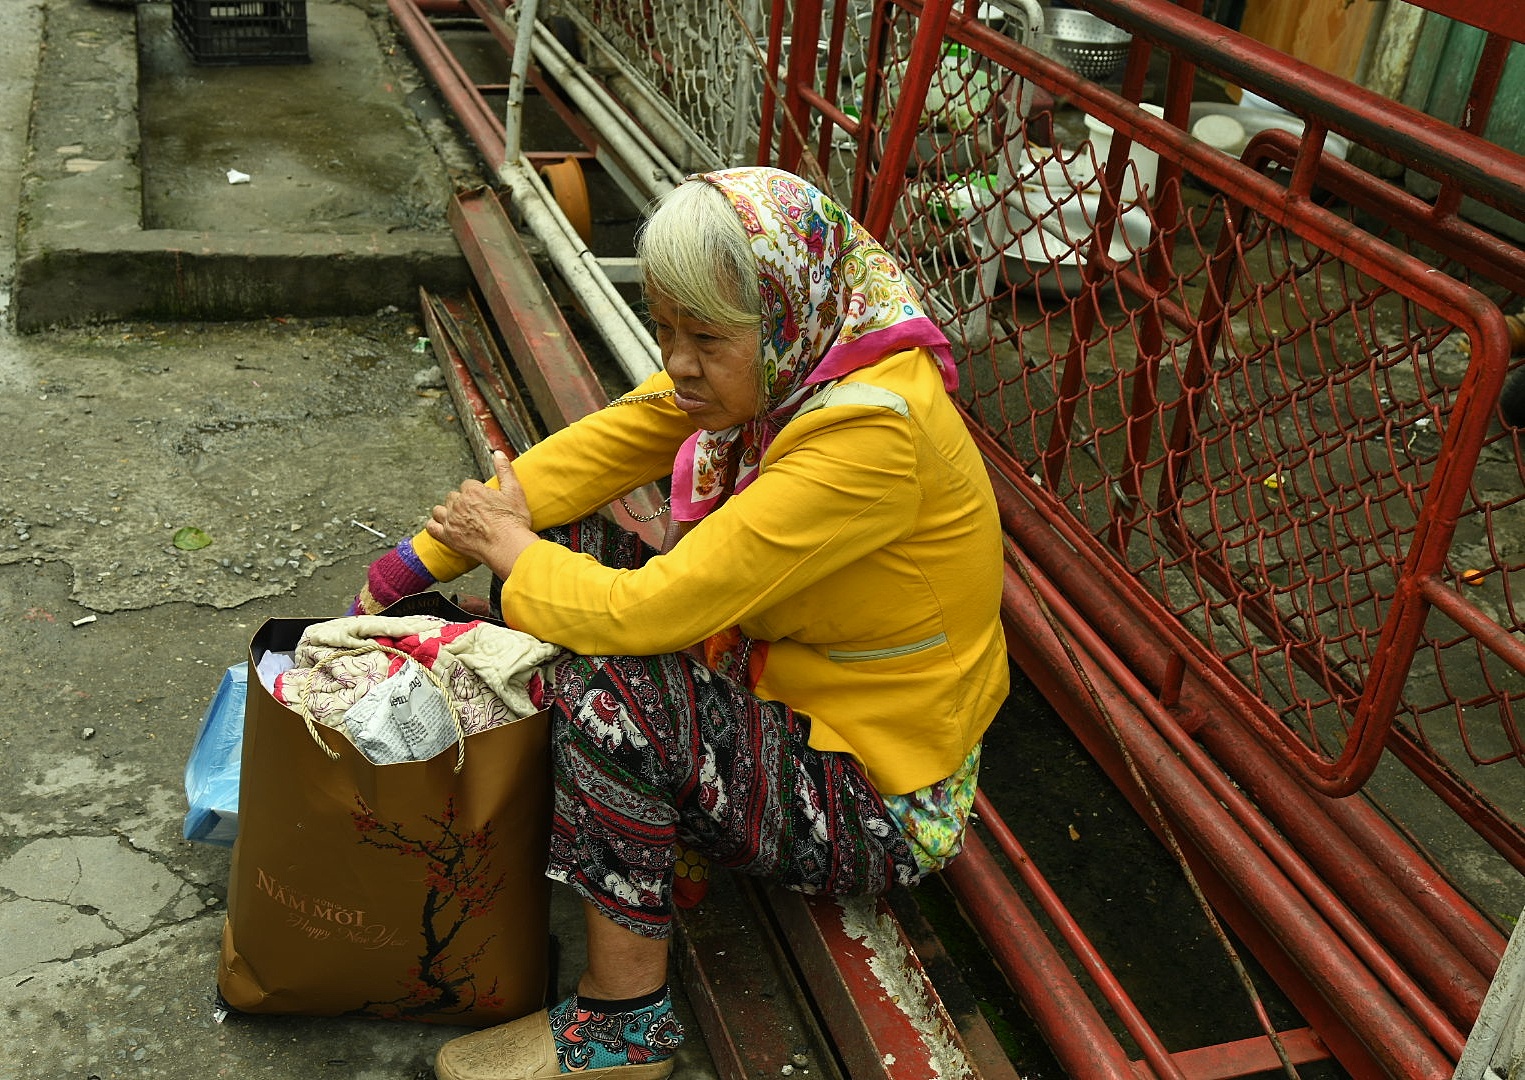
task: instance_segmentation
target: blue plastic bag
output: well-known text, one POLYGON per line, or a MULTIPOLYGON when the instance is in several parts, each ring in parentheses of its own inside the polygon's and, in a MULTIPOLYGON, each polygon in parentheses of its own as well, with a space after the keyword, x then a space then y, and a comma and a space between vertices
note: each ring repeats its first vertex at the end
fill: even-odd
POLYGON ((227 669, 205 714, 185 770, 185 786, 189 807, 185 818, 183 834, 187 840, 230 848, 237 833, 242 744, 249 664, 244 661, 227 669))

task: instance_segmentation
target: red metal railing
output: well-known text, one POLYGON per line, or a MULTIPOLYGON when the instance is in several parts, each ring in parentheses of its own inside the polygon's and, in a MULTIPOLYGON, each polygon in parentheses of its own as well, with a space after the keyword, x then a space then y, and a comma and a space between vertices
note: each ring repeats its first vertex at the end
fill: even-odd
MULTIPOLYGON (((1162 614, 1178 625, 1197 614, 1243 621, 1235 646, 1208 646, 1248 687, 1246 720, 1300 762, 1313 782, 1335 795, 1358 789, 1382 752, 1394 713, 1435 711, 1438 702, 1416 702, 1404 686, 1412 656, 1435 641, 1423 631, 1431 598, 1452 587, 1442 602, 1513 671, 1525 655, 1508 633, 1518 618, 1489 619, 1460 573, 1476 568, 1503 590, 1516 566, 1456 567, 1446 561, 1479 451, 1509 439, 1489 426, 1509 360, 1499 299, 1436 276, 1428 262, 1339 215, 1310 197, 1330 155, 1319 153, 1326 129, 1366 138, 1385 132, 1382 148, 1445 179, 1442 203, 1466 195, 1519 209, 1519 156, 1312 71, 1163 2, 1100 5, 1167 41, 1213 42, 1194 50, 1258 89, 1288 86, 1287 100, 1343 103, 1326 124, 1309 123, 1285 183, 1266 176, 1255 160, 1235 162, 1069 70, 965 17, 954 17, 944 38, 911 35, 895 110, 916 114, 918 74, 947 102, 969 93, 939 58, 941 41, 969 50, 1007 79, 1031 82, 1108 122, 1118 136, 1110 162, 1075 157, 1054 183, 1081 185, 1093 166, 1105 174, 1090 198, 1020 182, 1028 124, 1016 117, 989 139, 928 140, 925 120, 874 129, 823 110, 819 126, 838 125, 860 141, 851 176, 864 219, 901 238, 902 254, 926 273, 951 325, 993 311, 1010 332, 970 351, 968 364, 994 373, 970 403, 972 413, 1054 488, 1082 495, 1090 530, 1120 549, 1143 538, 1152 558, 1124 557, 1134 577, 1145 564, 1162 579, 1189 558, 1199 601, 1162 614), (1435 402, 1389 400, 1364 417, 1339 400, 1295 432, 1297 404, 1318 393, 1337 399, 1361 379, 1380 387, 1405 360, 1417 368, 1452 334, 1472 344, 1466 379, 1435 402), (1350 435, 1417 423, 1439 441, 1426 460, 1331 462, 1354 456, 1350 435), (1317 567, 1308 552, 1353 553, 1355 540, 1318 536, 1294 514, 1390 514, 1399 501, 1413 520, 1376 521, 1361 542, 1377 550, 1317 567), (1004 265, 994 282, 969 280, 1001 256, 989 250, 992 220, 1014 233, 1013 215, 1053 242, 1019 268, 1004 265), (1121 207, 1112 197, 1127 165, 1125 136, 1147 144, 1161 159, 1154 204, 1121 207), (1373 341, 1368 313, 1383 303, 1430 324, 1382 347, 1373 341), (1019 295, 1066 261, 1090 276, 1055 299, 1019 295), (972 201, 984 203, 943 229, 925 224, 935 199, 972 201), (1030 367, 1019 379, 1001 376, 1002 348, 1023 354, 1030 367), (1272 666, 1311 672, 1321 692, 1300 691, 1272 666), (1292 698, 1277 716, 1253 706, 1276 690, 1292 698), (1182 180, 1233 196, 1182 200, 1182 180), (1285 570, 1286 583, 1269 583, 1235 562, 1285 570), (1253 386, 1244 373, 1273 367, 1275 385, 1253 386), (1131 216, 1148 223, 1101 250, 1131 216), (1364 368, 1339 355, 1346 346, 1372 352, 1364 368), (1314 296, 1302 282, 1311 275, 1338 297, 1314 296), (1098 384, 1086 364, 1120 373, 1112 383, 1098 384), (1094 477, 1077 472, 1076 448, 1087 450, 1094 477), (899 191, 883 178, 903 171, 911 178, 899 191), (1256 651, 1250 628, 1274 643, 1256 651), (1300 474, 1283 459, 1306 454, 1300 474), (922 149, 894 169, 919 137, 922 149), (1274 454, 1250 442, 1269 437, 1274 454), (1341 435, 1320 438, 1317 422, 1341 435)), ((1514 694, 1496 686, 1485 698, 1497 709, 1507 754, 1520 761, 1514 694)), ((1456 239, 1476 228, 1427 207, 1412 240, 1456 239)), ((1184 122, 1189 90, 1183 45, 1163 96, 1184 122)), ((1348 173, 1344 187, 1365 208, 1392 199, 1391 187, 1368 177, 1363 191, 1348 173)), ((935 24, 945 9, 886 7, 886 18, 935 24)), ((1519 252, 1495 240, 1490 256, 1519 261, 1519 252)), ((786 112, 821 96, 786 93, 786 112)), ((1507 288, 1519 272, 1500 260, 1507 288)))
MULTIPOLYGON (((1441 1075, 1456 1059, 1503 940, 1409 843, 1354 794, 1382 760, 1399 760, 1517 869, 1525 867, 1519 793, 1522 562, 1508 544, 1523 485, 1517 431, 1499 421, 1498 400, 1512 361, 1502 312, 1520 304, 1521 251, 1458 216, 1463 196, 1525 219, 1525 159, 1477 137, 1502 68, 1502 36, 1485 47, 1469 105, 1469 130, 1459 130, 1300 63, 1162 0, 1081 2, 1135 35, 1117 93, 977 21, 973 5, 890 3, 877 8, 873 55, 863 95, 892 80, 897 93, 845 114, 827 86, 781 88, 780 115, 803 134, 778 142, 782 163, 850 192, 853 208, 920 275, 962 353, 965 409, 991 460, 1007 528, 1041 595, 1015 581, 1007 594, 1013 653, 1147 818, 1162 805, 1161 831, 1179 834, 1220 910, 1270 967, 1337 1058, 1355 1074, 1441 1075), (1192 105, 1205 72, 1252 90, 1299 113, 1301 136, 1269 130, 1232 158, 1189 136, 1192 105), (1347 164, 1330 148, 1331 132, 1440 182, 1432 204, 1347 164), (1034 88, 1112 129, 1111 155, 1049 136, 1060 114, 1017 108, 1034 88), (1147 200, 1128 196, 1139 174, 1129 143, 1159 156, 1147 200), (1136 107, 1147 87, 1163 119, 1136 107)), ((976 852, 948 874, 973 911, 996 870, 976 852)), ((1095 1041, 1068 1023, 1049 1032, 1087 1070, 1095 1041)), ((795 39, 848 14, 795 4, 795 39)), ((1474 22, 1518 38, 1524 28, 1480 4, 1474 22)), ((1008 902, 982 921, 992 939, 1012 910, 1008 902)), ((1093 972, 1118 1017, 1130 1004, 1093 972)))

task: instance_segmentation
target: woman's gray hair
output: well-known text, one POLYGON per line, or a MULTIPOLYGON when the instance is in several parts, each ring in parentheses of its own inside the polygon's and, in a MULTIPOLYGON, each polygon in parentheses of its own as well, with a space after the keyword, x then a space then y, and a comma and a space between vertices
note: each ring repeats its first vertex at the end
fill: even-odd
POLYGON ((653 295, 661 296, 702 321, 715 326, 740 330, 760 330, 761 306, 757 261, 734 209, 721 190, 701 180, 688 180, 657 198, 636 239, 636 250, 642 266, 643 284, 649 302, 653 295))

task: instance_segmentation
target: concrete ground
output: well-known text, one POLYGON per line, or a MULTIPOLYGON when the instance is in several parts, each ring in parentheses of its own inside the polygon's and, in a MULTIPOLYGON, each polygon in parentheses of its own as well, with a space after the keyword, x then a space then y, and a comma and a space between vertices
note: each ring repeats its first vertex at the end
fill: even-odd
MULTIPOLYGON (((454 141, 390 37, 384 5, 309 0, 311 65, 194 68, 169 30, 170 3, 145 4, 141 12, 79 0, 8 0, 0 6, 0 410, 6 445, 0 476, 0 870, 0 1075, 25 1080, 242 1077, 404 1079, 427 1075, 435 1048, 456 1029, 375 1021, 214 1017, 215 973, 230 853, 182 840, 184 764, 207 701, 266 617, 341 614, 371 558, 420 526, 429 506, 475 467, 419 326, 417 287, 457 287, 468 278, 443 215, 452 186, 473 183, 471 158, 454 141), (203 322, 194 316, 232 297, 243 322, 203 322), (190 526, 212 539, 197 551, 175 547, 176 532, 190 526), (133 45, 139 18, 144 33, 142 78, 133 45), (346 313, 302 319, 304 308, 346 313), (228 184, 234 167, 252 180, 228 184)), ((576 911, 557 903, 564 983, 580 969, 576 911)), ((709 1074, 701 1038, 684 1050, 682 1075, 709 1074)))

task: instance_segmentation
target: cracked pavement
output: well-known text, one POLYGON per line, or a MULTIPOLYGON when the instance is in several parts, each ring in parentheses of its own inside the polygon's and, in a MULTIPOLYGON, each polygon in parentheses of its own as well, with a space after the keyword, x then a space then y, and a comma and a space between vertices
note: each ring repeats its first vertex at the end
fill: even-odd
MULTIPOLYGON (((168 2, 149 3, 143 12, 90 0, 5 0, 0 7, 0 656, 0 1075, 4 1080, 265 1079, 427 1080, 438 1045, 464 1028, 360 1019, 234 1015, 220 1021, 215 986, 231 852, 183 840, 185 761, 224 671, 247 658, 249 640, 268 617, 323 618, 343 613, 374 557, 421 526, 435 502, 477 468, 420 326, 416 286, 397 299, 396 255, 417 239, 420 265, 438 267, 445 246, 468 278, 445 223, 386 234, 394 262, 364 263, 364 213, 396 214, 389 194, 376 206, 378 173, 330 191, 363 224, 349 256, 292 262, 288 273, 310 295, 345 279, 346 314, 211 321, 80 320, 82 325, 17 332, 18 237, 35 168, 66 152, 100 168, 47 181, 83 231, 109 237, 122 217, 89 220, 103 177, 135 178, 137 145, 116 142, 134 118, 115 115, 139 100, 127 40, 138 26, 168 32, 168 2), (92 121, 99 143, 29 145, 28 135, 75 127, 41 114, 51 107, 92 121), (38 76, 72 48, 85 68, 46 86, 38 76), (374 285, 379 298, 356 314, 353 300, 374 285)), ((319 152, 357 130, 353 156, 403 157, 406 178, 436 170, 435 187, 463 186, 464 150, 441 143, 442 117, 419 117, 428 133, 412 129, 397 101, 417 99, 418 75, 397 69, 383 0, 308 0, 309 16, 338 73, 303 69, 364 84, 352 101, 328 100, 311 135, 319 152)), ((291 211, 287 190, 264 169, 232 199, 219 169, 195 171, 174 181, 228 236, 224 289, 239 290, 238 236, 257 236, 268 247, 330 241, 319 225, 271 240, 291 211)), ((552 902, 563 980, 582 970, 581 909, 567 893, 552 902)), ((680 1055, 680 1077, 713 1077, 708 1053, 683 1000, 692 1037, 680 1055)), ((246 124, 221 127, 220 143, 282 129, 246 100, 246 124)), ((176 108, 191 108, 210 82, 238 75, 189 71, 176 108)), ((313 114, 306 94, 270 93, 271 111, 313 114)), ((446 589, 483 594, 491 581, 480 569, 446 589)), ((276 68, 251 75, 279 88, 302 71, 276 68)), ((100 202, 109 209, 154 193, 128 189, 100 202)), ((158 40, 144 50, 163 59, 179 46, 158 40)))
POLYGON ((409 318, 384 312, 367 320, 171 329, 192 346, 156 345, 153 375, 115 358, 156 329, 140 325, 0 337, 0 410, 10 463, 0 484, 0 699, 0 967, 0 1041, 8 1049, 3 1075, 40 1080, 98 1077, 312 1076, 316 1065, 344 1077, 413 1077, 426 1069, 443 1031, 415 1026, 298 1018, 216 1023, 213 996, 229 852, 182 840, 184 761, 224 669, 246 658, 247 640, 267 616, 328 616, 342 611, 370 561, 391 540, 415 528, 441 493, 474 469, 447 395, 426 386, 432 358, 414 352, 409 318), (202 529, 213 541, 197 551, 176 548, 172 536, 186 525, 202 529), (280 345, 293 332, 315 339, 303 352, 280 345), (350 352, 357 334, 371 343, 362 365, 350 352), (267 369, 251 373, 237 357, 267 369))
MULTIPOLYGON (((96 40, 133 32, 133 12, 78 0, 16 0, 0 6, 0 207, 0 394, 0 626, 0 1076, 28 1080, 148 1077, 406 1078, 424 1074, 448 1029, 314 1018, 215 1018, 215 976, 230 852, 183 840, 185 760, 224 669, 247 658, 248 639, 267 617, 340 614, 377 553, 420 525, 435 500, 475 468, 413 311, 379 303, 373 314, 304 319, 278 316, 236 323, 113 322, 20 335, 9 305, 16 268, 17 214, 39 65, 50 15, 96 19, 96 40), (174 542, 182 528, 200 529, 211 544, 191 550, 174 542)), ((109 160, 113 147, 88 146, 82 156, 109 160)))

